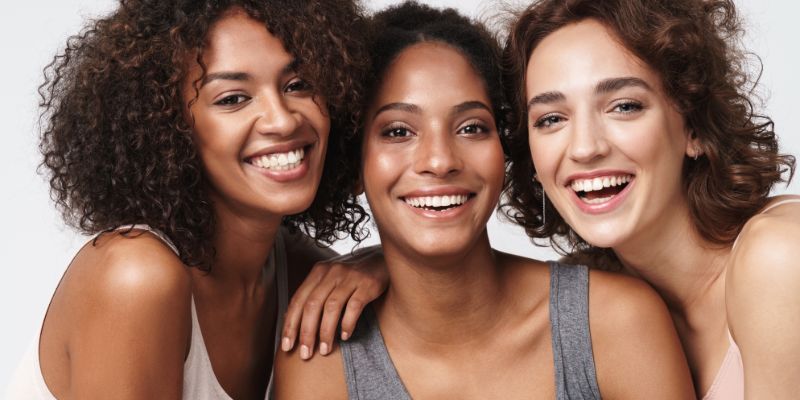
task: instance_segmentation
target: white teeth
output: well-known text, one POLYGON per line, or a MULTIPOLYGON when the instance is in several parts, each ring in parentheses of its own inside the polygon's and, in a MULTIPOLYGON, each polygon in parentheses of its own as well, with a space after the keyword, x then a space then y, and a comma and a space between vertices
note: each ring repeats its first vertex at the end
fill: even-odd
POLYGON ((599 177, 591 179, 578 179, 573 181, 570 186, 574 192, 588 192, 601 190, 605 188, 621 185, 629 182, 633 176, 630 175, 622 175, 618 176, 613 176, 599 177))
POLYGON ((452 195, 450 196, 435 196, 413 197, 408 197, 404 198, 404 201, 411 206, 417 208, 445 207, 456 206, 463 204, 468 200, 468 195, 452 195))
POLYGON ((302 162, 304 158, 304 148, 300 148, 295 150, 283 153, 275 153, 252 158, 250 163, 261 168, 280 171, 293 169, 299 166, 302 162))

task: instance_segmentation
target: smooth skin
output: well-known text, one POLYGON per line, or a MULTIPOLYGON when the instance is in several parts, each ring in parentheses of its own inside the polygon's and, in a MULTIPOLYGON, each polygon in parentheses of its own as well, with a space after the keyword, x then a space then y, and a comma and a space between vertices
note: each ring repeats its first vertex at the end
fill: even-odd
POLYGON ((800 251, 795 240, 800 234, 800 203, 785 204, 752 218, 744 227, 735 248, 710 244, 697 233, 691 220, 683 185, 682 164, 703 156, 693 134, 664 90, 659 75, 625 48, 610 30, 595 20, 586 20, 562 28, 546 37, 531 53, 526 78, 530 148, 538 176, 552 204, 580 236, 595 246, 613 248, 629 274, 646 280, 661 296, 669 308, 691 368, 697 397, 703 397, 716 377, 729 346, 728 330, 738 345, 743 356, 746 399, 795 399, 800 388, 800 345, 796 333, 800 327, 800 251), (569 185, 577 173, 627 173, 634 176, 622 200, 600 213, 587 212, 569 185))
MULTIPOLYGON (((405 387, 414 399, 555 398, 554 370, 549 317, 549 270, 547 264, 491 250, 485 226, 498 201, 504 177, 504 158, 489 100, 480 76, 457 50, 441 43, 420 43, 405 49, 388 69, 368 114, 363 149, 362 172, 364 187, 380 233, 391 284, 384 297, 374 303, 384 341, 405 387), (445 194, 470 192, 467 202, 441 215, 410 206, 405 199, 427 193, 445 194)), ((639 280, 591 271, 590 324, 599 383, 603 398, 660 399, 691 398, 691 381, 683 354, 665 307, 656 294, 639 280)), ((333 356, 304 360, 291 353, 279 353, 276 363, 276 395, 282 399, 347 399, 347 391, 339 346, 333 346, 333 356)))
MULTIPOLYGON (((127 234, 107 233, 83 247, 72 261, 54 295, 42 329, 40 345, 41 370, 48 388, 58 399, 179 399, 182 394, 184 363, 191 344, 191 299, 195 302, 200 326, 216 379, 231 397, 239 399, 263 399, 273 363, 273 347, 277 317, 277 294, 274 270, 266 266, 282 216, 302 212, 313 200, 321 177, 329 127, 323 100, 316 97, 291 68, 293 60, 277 38, 243 12, 233 8, 212 27, 203 56, 208 75, 198 88, 197 102, 188 107, 196 92, 192 86, 202 74, 196 65, 185 81, 186 112, 195 120, 194 134, 210 185, 210 193, 216 214, 215 261, 210 273, 186 267, 164 243, 149 232, 134 230, 127 234), (305 146, 304 172, 288 180, 274 179, 247 161, 253 153, 305 146)), ((336 253, 316 247, 308 237, 284 233, 289 269, 290 291, 297 287, 316 261, 329 258, 336 253)), ((331 270, 332 278, 339 279, 343 273, 331 270)), ((358 272, 353 279, 361 283, 358 272)))

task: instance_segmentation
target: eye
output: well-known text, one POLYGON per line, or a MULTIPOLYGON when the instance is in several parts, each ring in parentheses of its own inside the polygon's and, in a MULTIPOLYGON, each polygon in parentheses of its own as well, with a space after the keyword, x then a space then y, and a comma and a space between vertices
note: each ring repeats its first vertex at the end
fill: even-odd
POLYGON ((311 91, 312 87, 308 82, 304 80, 299 78, 295 78, 290 81, 284 88, 284 92, 288 93, 297 92, 306 92, 311 91))
POLYGON ((214 103, 215 105, 224 106, 230 106, 239 104, 244 102, 250 100, 250 97, 245 95, 239 94, 231 95, 226 96, 219 100, 214 103))
POLYGON ((395 127, 393 128, 389 128, 385 130, 381 133, 382 136, 390 138, 403 138, 412 136, 411 131, 405 128, 401 127, 395 127))
POLYGON ((632 101, 624 101, 613 106, 612 111, 621 113, 626 114, 634 113, 642 110, 643 108, 642 104, 638 102, 632 101))
POLYGON ((483 124, 476 122, 471 122, 458 130, 458 134, 474 135, 478 135, 485 134, 489 133, 489 128, 483 124))
POLYGON ((535 121, 533 125, 534 128, 549 128, 555 125, 564 121, 565 119, 561 116, 557 114, 546 114, 535 121))

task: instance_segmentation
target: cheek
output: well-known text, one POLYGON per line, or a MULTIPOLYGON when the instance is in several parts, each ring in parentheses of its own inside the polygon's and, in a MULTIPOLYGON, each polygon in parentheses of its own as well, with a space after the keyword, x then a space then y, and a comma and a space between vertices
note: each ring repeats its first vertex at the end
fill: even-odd
POLYGON ((563 146, 559 142, 543 136, 537 135, 529 135, 529 148, 535 171, 539 179, 549 179, 549 175, 555 173, 557 161, 561 158, 559 154, 563 149, 559 148, 563 146))
POLYGON ((364 190, 370 202, 380 201, 382 196, 387 196, 386 192, 391 184, 394 182, 403 162, 402 154, 394 151, 384 151, 380 146, 366 145, 363 150, 362 165, 362 171, 364 190))

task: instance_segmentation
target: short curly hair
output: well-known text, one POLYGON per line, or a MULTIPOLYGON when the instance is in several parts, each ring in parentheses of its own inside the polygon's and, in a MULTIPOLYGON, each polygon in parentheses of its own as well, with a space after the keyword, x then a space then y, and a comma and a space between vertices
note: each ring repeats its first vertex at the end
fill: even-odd
POLYGON ((746 221, 766 204, 771 188, 778 182, 791 180, 795 166, 795 157, 780 154, 771 118, 756 113, 751 90, 758 83, 746 71, 747 54, 739 46, 742 28, 732 0, 538 0, 520 13, 510 30, 504 53, 504 72, 514 114, 519 117, 511 136, 511 167, 503 208, 507 216, 522 226, 531 238, 548 238, 556 250, 575 259, 590 260, 600 266, 618 267, 619 263, 612 250, 595 248, 581 238, 552 207, 542 210, 543 187, 532 179, 535 173, 529 150, 525 103, 525 74, 532 51, 546 36, 567 25, 593 18, 611 29, 625 47, 659 74, 663 86, 698 139, 704 156, 696 161, 686 158, 683 169, 684 185, 694 226, 704 239, 715 245, 731 245, 746 221))
POLYGON ((211 25, 234 8, 261 22, 299 62, 298 73, 309 82, 316 93, 325 98, 331 120, 331 135, 320 187, 311 207, 301 214, 284 217, 283 224, 294 230, 300 228, 320 242, 329 243, 343 231, 359 237, 354 221, 363 221, 367 215, 351 196, 353 185, 348 140, 357 134, 364 75, 368 64, 363 38, 359 35, 364 20, 360 4, 355 0, 121 0, 118 8, 108 16, 91 22, 81 33, 67 40, 66 48, 45 68, 45 83, 40 87, 42 132, 40 146, 53 198, 67 223, 90 235, 131 224, 146 224, 165 233, 174 242, 185 265, 209 270, 215 254, 211 240, 215 227, 214 212, 208 196, 208 183, 191 134, 192 127, 184 116, 183 85, 194 59, 206 73, 201 61, 211 25))

